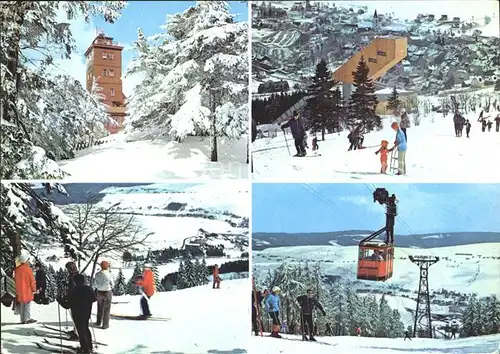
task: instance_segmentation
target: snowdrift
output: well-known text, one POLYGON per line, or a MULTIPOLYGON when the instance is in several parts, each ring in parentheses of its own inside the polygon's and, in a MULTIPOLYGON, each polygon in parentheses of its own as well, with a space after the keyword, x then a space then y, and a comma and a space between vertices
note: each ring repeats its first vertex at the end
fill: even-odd
MULTIPOLYGON (((250 309, 247 302, 240 299, 246 299, 250 289, 248 279, 223 281, 219 290, 212 289, 211 284, 172 292, 157 293, 149 300, 153 317, 165 317, 169 319, 165 321, 156 320, 142 321, 115 319, 110 319, 110 327, 106 330, 94 328, 97 341, 107 344, 107 346, 98 346, 99 353, 107 354, 130 353, 183 353, 187 354, 212 353, 247 353, 250 337, 250 309)), ((33 304, 32 315, 39 322, 31 325, 19 325, 19 317, 3 306, 1 313, 1 334, 3 345, 2 353, 48 353, 37 348, 34 342, 42 342, 43 338, 34 334, 34 330, 39 333, 54 334, 40 326, 44 324, 58 326, 57 304, 53 303, 45 306, 33 304)), ((114 297, 113 302, 131 301, 127 303, 112 305, 111 314, 132 315, 140 315, 139 295, 138 296, 114 297)), ((66 315, 62 309, 63 329, 66 324, 66 315)), ((95 321, 96 305, 94 305, 92 321, 95 321)), ((67 344, 77 343, 63 341, 67 344)))
POLYGON ((247 138, 236 141, 219 139, 218 148, 219 162, 210 162, 210 147, 209 138, 189 137, 182 143, 161 139, 126 142, 126 134, 120 133, 112 142, 76 152, 76 158, 69 160, 60 161, 59 164, 64 171, 69 174, 65 182, 80 181, 84 178, 86 182, 162 181, 166 179, 184 179, 195 178, 200 179, 223 178, 247 178, 249 168, 246 159, 247 138))

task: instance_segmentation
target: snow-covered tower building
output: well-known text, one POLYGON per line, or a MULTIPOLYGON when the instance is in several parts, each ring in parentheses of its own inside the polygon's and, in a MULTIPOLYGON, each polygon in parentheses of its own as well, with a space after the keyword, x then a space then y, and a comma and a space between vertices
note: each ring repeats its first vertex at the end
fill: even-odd
POLYGON ((109 124, 105 127, 112 134, 116 133, 122 129, 126 113, 125 110, 125 97, 122 90, 122 53, 123 47, 113 41, 113 38, 105 35, 103 31, 99 31, 96 37, 88 48, 85 53, 87 66, 86 81, 86 89, 90 92, 95 78, 99 86, 102 90, 101 93, 105 97, 103 101, 107 106, 108 114, 115 120, 117 124, 109 124))

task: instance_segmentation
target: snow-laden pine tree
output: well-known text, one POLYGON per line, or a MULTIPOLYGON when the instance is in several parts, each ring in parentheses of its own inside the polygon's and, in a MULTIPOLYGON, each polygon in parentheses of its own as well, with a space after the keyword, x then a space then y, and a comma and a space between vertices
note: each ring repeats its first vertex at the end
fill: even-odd
POLYGON ((388 337, 390 332, 390 324, 392 317, 392 311, 384 294, 379 301, 378 307, 379 311, 376 322, 376 337, 388 337))
POLYGON ((462 320, 461 337, 469 337, 478 335, 478 332, 479 308, 477 297, 473 296, 469 300, 469 302, 466 307, 462 314, 462 320))
POLYGON ((142 83, 136 87, 128 102, 130 118, 126 123, 128 132, 140 131, 142 137, 150 137, 169 136, 179 141, 189 135, 211 136, 212 161, 217 161, 217 137, 225 137, 237 139, 248 133, 248 112, 248 27, 246 22, 235 22, 227 1, 198 1, 196 5, 183 12, 169 17, 163 33, 157 35, 152 43, 147 40, 140 29, 134 47, 138 55, 129 68, 127 75, 141 75, 143 79, 142 83))
MULTIPOLYGON (((102 16, 106 22, 112 22, 120 16, 120 11, 126 6, 124 1, 91 2, 87 1, 40 1, 2 1, 0 5, 0 20, 2 27, 0 34, 0 75, 1 139, 2 143, 0 175, 1 179, 47 179, 65 177, 63 173, 54 161, 54 156, 47 157, 45 150, 35 143, 43 140, 39 137, 35 139, 38 133, 49 130, 47 121, 43 115, 38 115, 37 104, 43 95, 43 90, 50 90, 52 85, 50 71, 53 67, 55 58, 70 58, 76 48, 70 26, 64 21, 59 21, 59 14, 64 13, 69 20, 80 16, 88 22, 93 15, 102 16)), ((69 93, 62 102, 71 98, 69 93)), ((62 121, 68 117, 59 117, 62 121)))
POLYGON ((56 273, 52 265, 49 265, 46 269, 46 281, 47 285, 45 293, 47 298, 51 301, 53 301, 56 299, 57 291, 56 277, 56 273))
POLYGON ((500 302, 496 296, 491 296, 487 301, 486 310, 485 308, 486 317, 488 320, 486 323, 486 334, 495 334, 500 333, 500 302))
POLYGON ((390 97, 389 97, 387 105, 387 109, 389 109, 393 111, 394 112, 400 109, 401 105, 402 104, 400 98, 399 100, 399 95, 397 91, 396 86, 394 86, 390 97))
POLYGON ((126 294, 131 295, 138 295, 140 294, 138 286, 136 284, 137 278, 142 275, 142 270, 138 263, 136 264, 134 268, 133 273, 126 286, 126 294))
POLYGON ((152 271, 154 275, 155 290, 158 292, 162 292, 165 291, 161 283, 161 281, 159 275, 159 271, 158 267, 156 263, 154 263, 152 267, 152 271))
POLYGON ((354 89, 351 95, 347 111, 345 125, 350 128, 353 128, 360 125, 364 126, 364 132, 369 132, 375 129, 382 129, 382 124, 381 117, 377 115, 375 111, 378 103, 375 93, 375 89, 374 82, 368 77, 369 69, 362 55, 358 64, 355 72, 353 72, 354 78, 354 89))
MULTIPOLYGON (((45 242, 53 242, 64 246, 67 254, 74 259, 78 253, 73 242, 72 236, 75 231, 72 221, 63 211, 47 198, 41 196, 35 192, 29 183, 19 183, 1 182, 1 207, 1 234, 0 242, 2 249, 0 259, 2 269, 14 269, 14 258, 20 254, 22 242, 29 244, 39 244, 45 242)), ((66 193, 63 187, 59 185, 54 190, 66 193)))
POLYGON ((67 271, 61 268, 56 272, 55 280, 56 288, 56 297, 65 296, 67 293, 68 289, 69 275, 67 271))
POLYGON ((125 295, 126 293, 127 285, 121 268, 120 268, 116 279, 114 287, 112 291, 114 296, 118 296, 125 295))
POLYGON ((210 274, 208 269, 207 266, 205 258, 203 257, 202 261, 197 260, 197 272, 199 280, 198 279, 198 284, 200 285, 204 285, 209 283, 209 279, 208 278, 210 274))

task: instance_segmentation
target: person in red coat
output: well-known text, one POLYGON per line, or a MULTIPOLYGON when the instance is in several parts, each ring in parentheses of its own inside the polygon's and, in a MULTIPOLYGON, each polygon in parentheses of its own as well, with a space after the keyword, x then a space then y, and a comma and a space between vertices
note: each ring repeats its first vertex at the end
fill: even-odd
POLYGON ((219 268, 217 264, 215 264, 213 270, 213 289, 220 289, 220 284, 221 280, 219 274, 219 268))
POLYGON ((16 298, 20 306, 20 316, 22 324, 28 324, 38 322, 31 318, 30 310, 31 304, 34 299, 34 295, 36 292, 36 285, 33 272, 29 265, 29 256, 23 253, 19 258, 20 265, 16 267, 14 276, 16 291, 16 298))
POLYGON ((151 265, 145 263, 144 267, 144 271, 142 277, 141 275, 135 283, 142 288, 142 295, 140 305, 141 303, 142 315, 143 318, 147 318, 152 316, 149 306, 149 299, 154 295, 155 291, 154 275, 151 269, 151 265))

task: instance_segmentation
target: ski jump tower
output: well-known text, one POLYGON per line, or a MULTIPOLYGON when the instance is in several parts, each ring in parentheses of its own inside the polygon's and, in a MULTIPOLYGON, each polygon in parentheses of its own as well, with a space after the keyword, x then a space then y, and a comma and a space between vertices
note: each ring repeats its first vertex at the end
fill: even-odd
POLYGON ((362 55, 367 63, 369 70, 369 79, 375 80, 383 76, 389 70, 407 57, 407 37, 383 36, 374 39, 370 43, 355 54, 346 62, 333 73, 334 80, 343 84, 343 98, 347 103, 351 95, 354 78, 353 72, 355 72, 358 64, 362 55))

